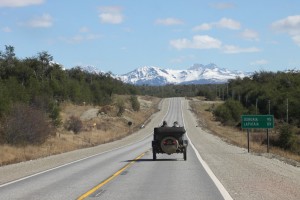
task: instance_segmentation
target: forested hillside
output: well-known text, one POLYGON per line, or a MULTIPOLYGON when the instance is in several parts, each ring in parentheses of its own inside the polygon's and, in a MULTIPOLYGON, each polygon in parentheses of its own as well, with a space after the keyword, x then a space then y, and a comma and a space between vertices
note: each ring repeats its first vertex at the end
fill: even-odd
POLYGON ((60 126, 59 109, 60 102, 69 101, 78 104, 107 105, 111 103, 113 94, 128 94, 132 95, 137 93, 137 89, 133 86, 112 78, 109 74, 94 74, 83 71, 78 66, 70 69, 65 69, 60 65, 53 62, 53 57, 47 52, 40 52, 35 56, 23 59, 19 59, 15 54, 13 46, 5 46, 5 50, 0 52, 0 118, 1 122, 0 131, 0 142, 12 144, 17 144, 25 142, 34 143, 38 143, 42 142, 50 135, 54 133, 54 128, 60 126), (21 126, 23 130, 19 130, 21 126))

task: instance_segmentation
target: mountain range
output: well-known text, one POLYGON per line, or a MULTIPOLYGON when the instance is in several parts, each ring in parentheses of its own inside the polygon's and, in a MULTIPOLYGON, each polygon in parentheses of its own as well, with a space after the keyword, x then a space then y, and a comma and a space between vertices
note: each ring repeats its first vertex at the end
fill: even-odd
MULTIPOLYGON (((252 75, 249 72, 233 71, 224 68, 220 68, 215 64, 211 63, 207 65, 195 64, 186 70, 163 69, 158 67, 150 66, 146 66, 138 68, 126 74, 122 75, 113 75, 114 78, 117 78, 126 83, 137 85, 148 85, 157 86, 171 84, 213 84, 226 83, 230 79, 234 79, 237 77, 241 77, 241 78, 252 75)), ((93 73, 104 73, 93 66, 88 66, 81 68, 85 71, 93 73)))
POLYGON ((162 69, 158 67, 149 67, 147 66, 139 68, 126 74, 119 76, 115 76, 124 82, 137 85, 154 85, 179 84, 205 84, 222 83, 226 83, 230 79, 234 79, 237 77, 241 77, 241 78, 252 75, 249 72, 233 71, 224 68, 220 68, 213 63, 206 65, 198 64, 194 64, 193 66, 186 70, 162 69))

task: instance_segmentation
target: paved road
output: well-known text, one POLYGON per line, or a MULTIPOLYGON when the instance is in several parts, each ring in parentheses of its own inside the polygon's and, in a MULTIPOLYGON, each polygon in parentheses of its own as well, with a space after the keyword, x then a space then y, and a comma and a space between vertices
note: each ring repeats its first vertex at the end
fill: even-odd
POLYGON ((152 136, 149 130, 153 129, 154 124, 159 125, 164 119, 170 123, 177 121, 183 126, 184 121, 181 109, 181 98, 174 98, 163 102, 161 113, 152 119, 151 123, 144 129, 140 131, 139 135, 146 135, 146 137, 130 145, 114 150, 109 150, 81 160, 53 169, 19 180, 6 184, 0 186, 0 199, 77 199, 84 194, 86 199, 152 199, 222 199, 231 197, 220 193, 222 189, 215 177, 211 178, 211 174, 207 173, 207 166, 202 166, 198 160, 199 156, 194 151, 190 144, 188 148, 188 154, 187 161, 183 161, 183 156, 180 154, 167 155, 159 154, 157 162, 152 160, 151 144, 152 136))

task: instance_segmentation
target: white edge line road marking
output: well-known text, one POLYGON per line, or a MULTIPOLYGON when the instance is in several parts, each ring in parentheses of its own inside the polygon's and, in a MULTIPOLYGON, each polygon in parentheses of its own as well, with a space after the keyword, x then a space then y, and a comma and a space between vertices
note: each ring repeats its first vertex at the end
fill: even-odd
POLYGON ((136 142, 133 142, 129 144, 113 149, 99 153, 86 157, 61 165, 57 166, 58 167, 51 168, 47 170, 42 171, 31 175, 29 175, 19 179, 5 183, 1 185, 0 184, 0 188, 16 183, 27 179, 33 177, 55 170, 69 165, 85 160, 99 155, 111 152, 119 149, 124 148, 131 145, 135 143, 137 143, 146 139, 146 138, 151 136, 153 132, 152 132, 148 134, 143 138, 141 139, 136 142))
MULTIPOLYGON (((233 199, 225 188, 222 184, 214 174, 210 168, 209 167, 207 163, 203 160, 198 151, 193 144, 188 136, 188 132, 187 131, 186 135, 191 146, 196 154, 197 157, 199 161, 207 173, 209 175, 216 186, 225 200, 233 200, 233 199)), ((184 126, 185 125, 183 116, 183 112, 181 112, 182 114, 182 118, 184 126)), ((182 109, 182 102, 181 104, 181 111, 182 109)))

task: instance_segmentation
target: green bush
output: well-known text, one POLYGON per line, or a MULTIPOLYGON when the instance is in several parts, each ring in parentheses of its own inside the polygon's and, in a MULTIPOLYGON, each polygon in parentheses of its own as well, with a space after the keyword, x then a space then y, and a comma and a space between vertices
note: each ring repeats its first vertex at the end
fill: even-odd
POLYGON ((297 147, 297 136, 293 130, 292 126, 291 126, 287 124, 285 125, 283 125, 280 129, 280 134, 278 140, 278 145, 284 149, 286 150, 290 150, 295 151, 297 147))
POLYGON ((131 95, 130 100, 132 107, 132 109, 135 111, 139 111, 140 109, 140 104, 137 97, 136 96, 132 96, 131 95))
POLYGON ((239 123, 240 122, 240 118, 244 111, 244 107, 242 105, 239 101, 232 100, 228 100, 223 104, 218 106, 213 112, 213 113, 218 121, 221 121, 223 124, 228 125, 235 125, 239 123))

